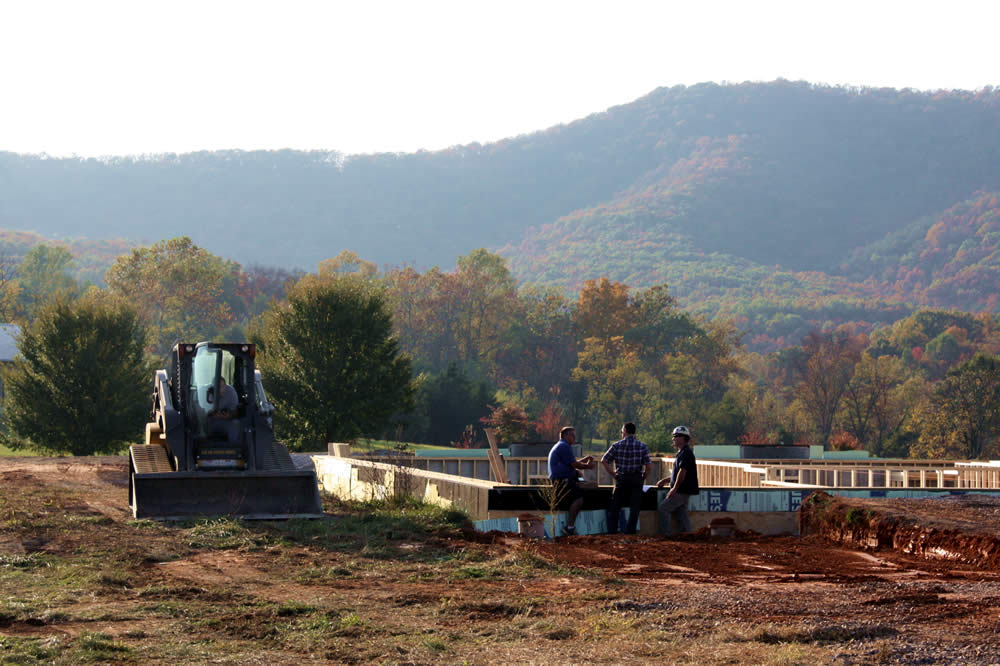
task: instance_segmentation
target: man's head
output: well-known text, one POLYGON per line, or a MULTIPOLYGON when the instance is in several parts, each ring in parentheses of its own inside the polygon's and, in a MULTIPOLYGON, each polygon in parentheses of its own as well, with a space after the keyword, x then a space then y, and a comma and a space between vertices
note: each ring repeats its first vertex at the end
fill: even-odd
POLYGON ((636 431, 636 425, 632 422, 626 422, 622 428, 622 433, 627 436, 630 435, 635 435, 636 431))
POLYGON ((690 440, 690 430, 685 426, 677 426, 672 432, 672 436, 673 442, 676 447, 680 448, 688 444, 690 440))
POLYGON ((571 444, 575 443, 576 435, 575 428, 571 426, 566 426, 561 429, 559 438, 571 444))

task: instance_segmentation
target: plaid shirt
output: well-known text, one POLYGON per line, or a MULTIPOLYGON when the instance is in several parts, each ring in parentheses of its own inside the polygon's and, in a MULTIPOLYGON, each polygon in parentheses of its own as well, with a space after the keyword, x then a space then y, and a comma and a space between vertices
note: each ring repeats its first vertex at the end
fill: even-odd
POLYGON ((612 445, 602 458, 602 462, 615 463, 616 471, 620 473, 632 473, 641 472, 644 466, 651 463, 647 446, 633 435, 629 435, 624 439, 619 441, 612 445))

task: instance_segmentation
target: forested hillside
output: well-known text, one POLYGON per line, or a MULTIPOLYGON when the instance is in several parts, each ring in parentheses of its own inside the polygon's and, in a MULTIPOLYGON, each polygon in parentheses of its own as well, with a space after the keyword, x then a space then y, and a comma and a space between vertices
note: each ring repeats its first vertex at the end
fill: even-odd
MULTIPOLYGON (((455 258, 481 246, 501 251, 519 282, 559 286, 574 295, 586 280, 606 277, 640 288, 666 283, 680 303, 696 313, 729 318, 749 334, 745 342, 762 352, 798 343, 809 330, 853 323, 860 330, 895 321, 921 306, 997 311, 997 253, 1000 180, 1000 90, 928 92, 833 87, 779 81, 763 84, 677 86, 565 125, 487 145, 474 144, 431 153, 349 156, 325 152, 222 152, 97 160, 57 159, 0 153, 0 228, 70 239, 93 259, 102 238, 110 250, 187 234, 202 248, 244 264, 308 269, 348 248, 381 266, 453 267, 455 258)), ((83 272, 78 258, 80 277, 101 276, 98 266, 83 272)), ((24 254, 14 243, 1 248, 8 254, 24 254)))
MULTIPOLYGON (((504 441, 553 440, 568 422, 593 439, 614 440, 624 420, 636 420, 650 446, 668 452, 672 427, 682 422, 695 430, 699 443, 820 444, 834 449, 861 448, 882 456, 996 458, 1000 450, 1000 315, 925 308, 913 313, 860 300, 826 301, 828 312, 849 321, 837 326, 832 320, 800 337, 768 338, 809 322, 778 307, 770 311, 772 330, 758 335, 745 347, 739 328, 724 320, 706 321, 680 305, 664 284, 643 289, 605 278, 586 281, 574 298, 553 287, 518 285, 505 258, 482 248, 456 258, 456 270, 397 268, 382 270, 348 250, 322 262, 312 274, 240 266, 179 237, 121 254, 106 274, 106 287, 84 287, 68 273, 74 260, 66 246, 36 245, 16 267, 18 277, 0 282, 0 319, 20 324, 19 355, 5 373, 8 390, 0 405, 0 441, 16 449, 49 439, 43 431, 58 422, 65 450, 79 452, 78 419, 64 417, 94 406, 89 390, 116 392, 121 407, 112 411, 118 438, 88 441, 93 448, 140 436, 145 418, 129 415, 128 405, 148 405, 141 350, 158 361, 176 340, 247 340, 256 342, 283 438, 307 450, 356 435, 472 447, 484 443, 483 426, 495 427, 504 441), (125 359, 118 349, 133 349, 128 367, 116 366, 131 382, 115 379, 107 367, 125 359), (766 355, 752 350, 777 339, 782 347, 766 355), (98 349, 110 355, 95 366, 98 349)), ((767 305, 752 300, 744 311, 764 316, 767 305)), ((784 305, 789 310, 810 308, 805 298, 784 305)), ((770 276, 768 284, 780 289, 782 276, 770 276)), ((979 219, 956 210, 955 219, 979 219)))

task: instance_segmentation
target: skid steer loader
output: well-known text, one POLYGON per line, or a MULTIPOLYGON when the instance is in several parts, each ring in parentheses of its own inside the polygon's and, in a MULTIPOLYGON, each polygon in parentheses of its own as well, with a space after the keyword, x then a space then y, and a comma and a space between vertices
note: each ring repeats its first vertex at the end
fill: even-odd
POLYGON ((297 469, 286 447, 274 440, 272 415, 274 411, 263 389, 260 372, 255 369, 255 347, 247 343, 178 343, 172 348, 169 369, 155 371, 152 422, 147 424, 145 444, 130 446, 129 503, 135 518, 170 520, 202 516, 230 515, 250 519, 280 519, 294 517, 322 517, 322 510, 316 474, 312 469, 297 469))

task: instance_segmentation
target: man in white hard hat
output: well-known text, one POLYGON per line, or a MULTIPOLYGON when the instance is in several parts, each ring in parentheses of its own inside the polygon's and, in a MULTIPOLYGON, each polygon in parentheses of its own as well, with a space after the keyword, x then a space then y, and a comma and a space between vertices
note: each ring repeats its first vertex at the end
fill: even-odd
POLYGON ((668 536, 672 534, 672 519, 677 519, 681 534, 692 530, 688 509, 689 496, 699 494, 696 459, 690 445, 691 435, 687 426, 677 426, 672 433, 673 444, 677 450, 671 476, 659 480, 656 485, 661 488, 670 483, 670 490, 658 507, 660 527, 660 532, 668 536))

